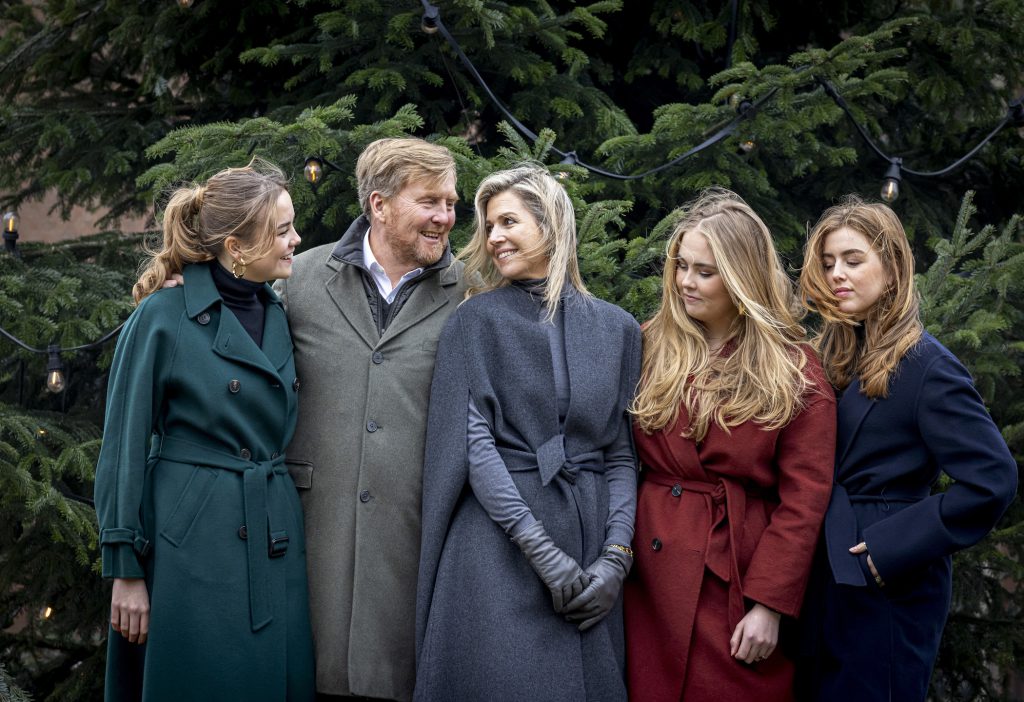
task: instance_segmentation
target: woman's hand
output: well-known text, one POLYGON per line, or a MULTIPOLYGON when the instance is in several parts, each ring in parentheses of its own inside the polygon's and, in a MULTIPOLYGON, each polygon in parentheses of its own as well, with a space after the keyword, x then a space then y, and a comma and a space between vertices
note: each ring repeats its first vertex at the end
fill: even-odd
POLYGON ((775 649, 778 639, 780 614, 760 604, 755 604, 738 624, 730 640, 731 647, 730 654, 735 658, 749 664, 766 659, 775 649))
MULTIPOLYGON (((873 562, 869 554, 867 557, 867 564, 870 571, 875 580, 876 584, 880 587, 884 587, 884 583, 873 562)), ((849 553, 856 555, 867 552, 867 547, 866 542, 862 542, 849 549, 849 553)))
POLYGON ((111 606, 111 624, 112 628, 133 643, 144 644, 148 637, 150 605, 148 591, 144 580, 140 578, 114 578, 111 606))

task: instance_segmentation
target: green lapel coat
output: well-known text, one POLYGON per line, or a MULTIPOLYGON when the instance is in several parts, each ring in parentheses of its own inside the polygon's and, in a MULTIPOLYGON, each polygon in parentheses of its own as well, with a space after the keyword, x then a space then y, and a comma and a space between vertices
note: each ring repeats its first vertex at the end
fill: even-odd
MULTIPOLYGON (((319 693, 376 697, 393 700, 411 700, 415 671, 415 601, 420 542, 422 475, 428 401, 437 345, 443 324, 465 296, 461 260, 421 279, 382 336, 377 333, 363 284, 362 268, 332 255, 333 244, 309 250, 294 259, 293 276, 276 284, 287 307, 298 371, 304 382, 297 430, 288 450, 288 462, 302 498, 309 555, 310 594, 319 693)), ((369 223, 361 216, 342 239, 356 248, 369 223)))
POLYGON ((152 293, 131 315, 119 339, 110 375, 104 433, 94 488, 105 577, 144 577, 149 590, 151 609, 149 641, 141 647, 109 631, 106 700, 309 700, 314 696, 313 667, 301 506, 282 457, 296 424, 298 386, 289 331, 281 302, 268 286, 262 350, 256 345, 232 312, 223 306, 207 263, 184 268, 185 285, 152 293))

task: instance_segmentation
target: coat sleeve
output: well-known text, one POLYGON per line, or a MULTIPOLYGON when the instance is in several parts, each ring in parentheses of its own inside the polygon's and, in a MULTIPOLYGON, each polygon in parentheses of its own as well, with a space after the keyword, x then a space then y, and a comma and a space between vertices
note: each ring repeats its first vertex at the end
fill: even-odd
POLYGON ((451 518, 468 478, 466 429, 468 425, 469 384, 462 341, 464 337, 458 310, 449 319, 440 337, 431 388, 427 424, 427 437, 424 456, 420 558, 416 605, 416 655, 418 661, 424 640, 438 566, 451 518))
POLYGON ((633 319, 628 318, 626 351, 623 363, 620 398, 621 419, 617 437, 605 452, 606 478, 609 495, 609 512, 606 526, 605 545, 616 544, 628 547, 632 542, 636 514, 637 492, 636 452, 633 444, 632 423, 629 409, 635 393, 640 371, 641 337, 639 325, 633 319))
POLYGON ((931 496, 865 529, 863 535, 873 562, 883 580, 891 580, 979 541, 994 527, 1015 496, 1017 485, 1017 467, 1002 436, 989 415, 967 371, 955 357, 944 350, 929 365, 924 374, 915 407, 918 430, 937 466, 955 481, 946 491, 931 496))
POLYGON ((817 358, 808 352, 807 374, 812 386, 805 396, 806 407, 781 430, 776 445, 779 504, 772 514, 768 525, 760 537, 743 580, 743 596, 788 616, 797 616, 801 608, 820 528, 829 500, 833 478, 836 428, 836 407, 834 395, 824 376, 817 358))
POLYGON ((158 296, 174 294, 170 292, 159 292, 146 299, 130 317, 119 338, 109 376, 103 438, 96 471, 94 494, 99 525, 103 578, 139 578, 145 575, 142 557, 148 552, 149 545, 141 519, 144 480, 150 440, 163 399, 161 371, 173 353, 176 335, 171 333, 158 305, 153 304, 158 296))

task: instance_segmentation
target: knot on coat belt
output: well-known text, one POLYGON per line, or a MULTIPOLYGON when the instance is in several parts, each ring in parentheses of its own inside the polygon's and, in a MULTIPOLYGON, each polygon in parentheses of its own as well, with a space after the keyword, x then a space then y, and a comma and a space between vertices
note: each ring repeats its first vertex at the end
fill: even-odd
POLYGON ((288 538, 286 532, 274 523, 275 517, 268 508, 268 482, 275 475, 287 474, 283 455, 263 461, 247 460, 235 455, 215 451, 187 440, 166 436, 154 438, 149 460, 156 459, 189 465, 231 471, 242 475, 246 537, 251 630, 258 631, 273 621, 272 591, 270 559, 285 554, 288 538))
POLYGON ((581 471, 589 471, 602 474, 605 470, 603 451, 599 450, 581 453, 567 458, 565 451, 564 434, 556 434, 545 442, 533 453, 505 447, 499 448, 499 452, 506 464, 507 469, 512 472, 539 470, 543 486, 547 486, 556 476, 560 477, 571 485, 574 485, 581 471))

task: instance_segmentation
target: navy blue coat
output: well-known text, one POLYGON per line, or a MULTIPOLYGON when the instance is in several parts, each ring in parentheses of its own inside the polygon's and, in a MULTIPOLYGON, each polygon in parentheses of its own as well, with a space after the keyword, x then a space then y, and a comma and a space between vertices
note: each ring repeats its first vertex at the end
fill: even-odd
POLYGON ((799 686, 809 699, 836 701, 924 700, 951 598, 951 554, 979 541, 993 528, 1016 494, 1017 467, 1002 437, 992 421, 963 364, 927 332, 901 361, 891 379, 887 399, 870 399, 861 392, 858 378, 842 394, 837 409, 838 422, 835 484, 825 522, 824 544, 819 552, 805 610, 804 651, 813 651, 816 659, 803 670, 799 686), (879 588, 867 568, 866 555, 854 556, 847 549, 863 541, 885 586, 879 588), (955 480, 944 492, 930 493, 942 471, 955 480))

